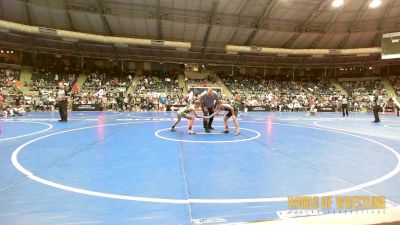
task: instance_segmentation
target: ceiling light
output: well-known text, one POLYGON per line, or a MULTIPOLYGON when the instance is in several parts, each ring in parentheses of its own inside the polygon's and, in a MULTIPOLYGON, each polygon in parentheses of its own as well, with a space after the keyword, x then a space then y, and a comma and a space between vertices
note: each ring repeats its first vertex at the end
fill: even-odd
POLYGON ((13 53, 12 49, 10 52, 11 53, 13 53))
POLYGON ((382 3, 382 1, 380 0, 372 0, 369 5, 370 8, 378 8, 382 3))
POLYGON ((337 8, 343 5, 344 4, 344 0, 333 0, 332 5, 333 7, 337 8))

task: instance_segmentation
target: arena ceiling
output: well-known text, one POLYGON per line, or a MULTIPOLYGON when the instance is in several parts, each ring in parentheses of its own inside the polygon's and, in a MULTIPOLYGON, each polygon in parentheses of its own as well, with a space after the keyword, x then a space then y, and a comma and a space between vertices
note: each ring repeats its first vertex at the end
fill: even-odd
POLYGON ((343 5, 336 8, 332 6, 332 0, 0 0, 0 19, 30 25, 105 35, 166 40, 186 41, 192 44, 190 51, 181 51, 174 49, 163 49, 155 47, 118 46, 81 41, 77 42, 46 36, 41 36, 0 30, 0 45, 22 49, 34 49, 38 51, 87 56, 170 62, 186 62, 217 64, 266 66, 271 65, 341 64, 350 62, 355 63, 371 63, 379 60, 380 55, 358 56, 326 56, 322 57, 248 54, 226 54, 225 45, 238 45, 289 48, 333 49, 375 47, 380 46, 381 34, 400 31, 400 0, 382 0, 382 5, 373 9, 369 7, 371 0, 345 0, 343 5))

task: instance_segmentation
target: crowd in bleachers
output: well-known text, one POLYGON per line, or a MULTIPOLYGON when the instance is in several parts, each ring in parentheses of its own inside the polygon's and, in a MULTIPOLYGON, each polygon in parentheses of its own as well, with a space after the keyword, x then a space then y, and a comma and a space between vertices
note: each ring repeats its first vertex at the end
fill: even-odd
POLYGON ((88 77, 81 90, 72 92, 72 98, 74 103, 87 104, 100 104, 103 110, 151 110, 158 109, 159 102, 163 102, 165 104, 187 104, 182 95, 182 90, 179 86, 177 76, 168 74, 162 75, 154 72, 141 74, 136 85, 132 87, 132 93, 126 94, 133 81, 134 73, 128 73, 125 79, 120 79, 114 76, 110 76, 106 73, 97 71, 88 75, 88 77))
POLYGON ((384 99, 387 99, 387 93, 385 89, 384 88, 383 82, 379 79, 374 79, 376 80, 362 80, 344 81, 340 82, 341 86, 346 90, 349 95, 350 100, 357 108, 362 109, 370 110, 372 106, 371 96, 373 95, 373 91, 376 90, 380 90, 382 95, 384 99))
POLYGON ((121 108, 124 110, 146 111, 157 110, 164 110, 167 105, 184 105, 188 104, 187 98, 179 92, 175 93, 164 94, 158 93, 149 93, 142 94, 144 93, 129 94, 126 99, 126 104, 124 101, 124 107, 121 108))
POLYGON ((120 79, 118 75, 115 74, 111 71, 104 71, 96 70, 87 74, 87 78, 83 84, 81 90, 76 86, 73 87, 71 91, 71 102, 74 104, 100 104, 106 106, 111 109, 116 109, 117 100, 120 92, 124 93, 127 89, 130 84, 132 77, 131 73, 128 74, 125 79, 120 79))
POLYGON ((324 80, 317 80, 313 81, 305 81, 301 82, 301 85, 310 93, 314 96, 316 96, 316 106, 325 107, 331 107, 338 108, 340 104, 339 105, 340 92, 330 81, 324 80))
POLYGON ((129 109, 142 110, 150 110, 159 109, 159 106, 163 107, 168 104, 175 105, 183 105, 189 103, 185 101, 185 97, 183 94, 183 89, 179 86, 178 75, 174 74, 162 74, 155 72, 145 72, 139 76, 138 82, 134 90, 133 94, 129 95, 127 100, 129 103, 129 109))
POLYGON ((120 91, 120 90, 125 92, 130 84, 130 82, 127 77, 126 79, 121 79, 117 76, 110 75, 110 74, 106 72, 94 71, 96 72, 89 73, 86 80, 83 84, 82 89, 80 92, 85 95, 89 93, 96 93, 101 90, 105 90, 109 92, 110 93, 116 93, 120 91))
POLYGON ((139 93, 153 92, 164 93, 169 93, 177 91, 181 91, 181 88, 179 86, 178 77, 177 75, 167 74, 160 74, 155 72, 151 72, 149 73, 145 73, 141 75, 140 75, 138 83, 135 88, 135 91, 139 93))
POLYGON ((15 97, 18 93, 18 89, 21 85, 19 80, 20 76, 20 70, 18 69, 6 68, 1 68, 0 71, 0 102, 3 104, 8 104, 15 101, 14 100, 15 97))
POLYGON ((155 110, 159 109, 159 104, 168 105, 166 104, 179 105, 185 105, 188 103, 183 95, 179 93, 175 93, 165 94, 150 92, 144 93, 127 93, 122 91, 117 93, 104 91, 102 89, 100 92, 94 93, 89 92, 82 95, 81 93, 72 93, 72 99, 73 103, 80 104, 100 104, 102 110, 115 110, 142 111, 155 110))
POLYGON ((1 69, 0 70, 0 87, 4 88, 2 89, 6 91, 8 91, 7 90, 12 92, 16 91, 13 89, 18 88, 19 88, 21 84, 20 84, 19 80, 20 76, 20 70, 18 69, 3 68, 1 69))
MULTIPOLYGON (((39 68, 33 71, 31 82, 27 85, 31 91, 37 91, 37 95, 27 95, 23 97, 26 110, 55 110, 57 86, 62 81, 71 91, 71 104, 100 104, 102 110, 164 110, 166 105, 185 105, 195 98, 183 92, 183 88, 179 86, 177 74, 162 74, 155 72, 147 72, 139 74, 133 86, 133 80, 136 73, 130 72, 123 76, 110 72, 97 70, 92 72, 88 72, 87 78, 80 91, 75 84, 79 71, 59 71, 48 69, 39 68)), ((341 93, 327 80, 295 81, 267 79, 261 76, 233 75, 228 74, 221 79, 231 92, 234 97, 221 96, 224 102, 228 102, 237 106, 242 109, 257 106, 268 106, 271 111, 307 111, 311 108, 310 103, 316 107, 332 107, 339 109, 340 105, 341 93)), ((357 81, 345 81, 339 82, 349 95, 350 109, 356 111, 369 110, 372 103, 370 97, 375 89, 381 90, 385 98, 386 93, 383 88, 382 80, 359 80, 357 81)), ((20 71, 13 69, 1 69, 0 74, 0 105, 13 105, 21 85, 19 81, 20 71)), ((203 80, 186 79, 186 85, 205 87, 215 86, 218 77, 210 76, 203 80)), ((390 79, 396 92, 400 94, 400 77, 391 77, 390 79)))
POLYGON ((400 96, 400 77, 390 77, 390 81, 393 87, 395 92, 398 95, 396 96, 400 96))
POLYGON ((334 85, 329 81, 325 80, 320 80, 316 81, 308 81, 302 82, 303 87, 306 88, 311 93, 316 96, 327 95, 334 95, 338 93, 338 91, 334 85))
POLYGON ((24 108, 21 103, 23 96, 19 89, 21 85, 19 80, 20 78, 20 70, 13 68, 1 68, 0 71, 0 116, 6 116, 23 115, 24 111, 24 108))
POLYGON ((31 80, 28 85, 24 84, 24 86, 29 86, 29 91, 37 92, 37 95, 33 94, 34 95, 25 96, 25 105, 27 106, 27 110, 33 110, 50 111, 55 110, 56 106, 56 99, 57 89, 60 82, 64 84, 67 88, 72 88, 76 81, 79 73, 77 70, 64 68, 62 69, 57 69, 50 67, 40 67, 33 70, 31 80))
POLYGON ((308 106, 308 102, 307 95, 302 86, 298 83, 290 81, 286 81, 268 80, 257 77, 248 77, 244 76, 240 77, 232 76, 223 78, 223 81, 235 97, 244 107, 249 106, 255 106, 266 105, 270 106, 271 110, 276 110, 283 111, 281 110, 294 111, 304 111, 308 106))
POLYGON ((38 91, 42 94, 46 94, 49 92, 54 92, 59 82, 64 82, 66 85, 71 86, 75 83, 78 75, 78 72, 74 70, 68 71, 70 70, 58 70, 51 68, 38 68, 33 71, 31 80, 29 84, 29 91, 38 91))
POLYGON ((190 87, 213 87, 217 86, 217 78, 215 74, 210 74, 206 76, 205 79, 193 79, 186 77, 185 78, 185 82, 188 89, 190 89, 190 87))

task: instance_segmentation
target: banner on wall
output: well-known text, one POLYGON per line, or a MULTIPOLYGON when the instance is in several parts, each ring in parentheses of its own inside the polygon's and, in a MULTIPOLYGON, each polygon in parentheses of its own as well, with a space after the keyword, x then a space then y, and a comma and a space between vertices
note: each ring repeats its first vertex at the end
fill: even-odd
POLYGON ((270 107, 268 106, 247 106, 247 110, 250 111, 270 111, 270 107))
POLYGON ((317 111, 320 112, 335 112, 336 111, 335 107, 319 107, 321 106, 317 107, 317 111))
POLYGON ((73 104, 72 107, 72 111, 101 111, 101 109, 100 104, 73 104))

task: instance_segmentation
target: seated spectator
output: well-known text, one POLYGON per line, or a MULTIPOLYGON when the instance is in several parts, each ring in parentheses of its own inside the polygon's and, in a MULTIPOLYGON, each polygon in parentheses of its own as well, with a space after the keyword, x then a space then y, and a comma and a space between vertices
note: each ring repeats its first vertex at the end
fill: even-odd
POLYGON ((385 89, 384 91, 384 86, 382 81, 380 79, 376 79, 374 80, 360 80, 344 81, 340 82, 340 83, 345 90, 349 93, 349 97, 350 101, 353 106, 352 110, 357 110, 355 109, 354 109, 354 104, 357 103, 357 107, 365 110, 370 111, 371 109, 371 103, 370 98, 373 94, 373 91, 377 89, 380 90, 383 94, 384 99, 387 99, 387 93, 385 89))
POLYGON ((397 96, 400 96, 400 77, 396 77, 392 76, 391 78, 390 76, 390 81, 397 96))

